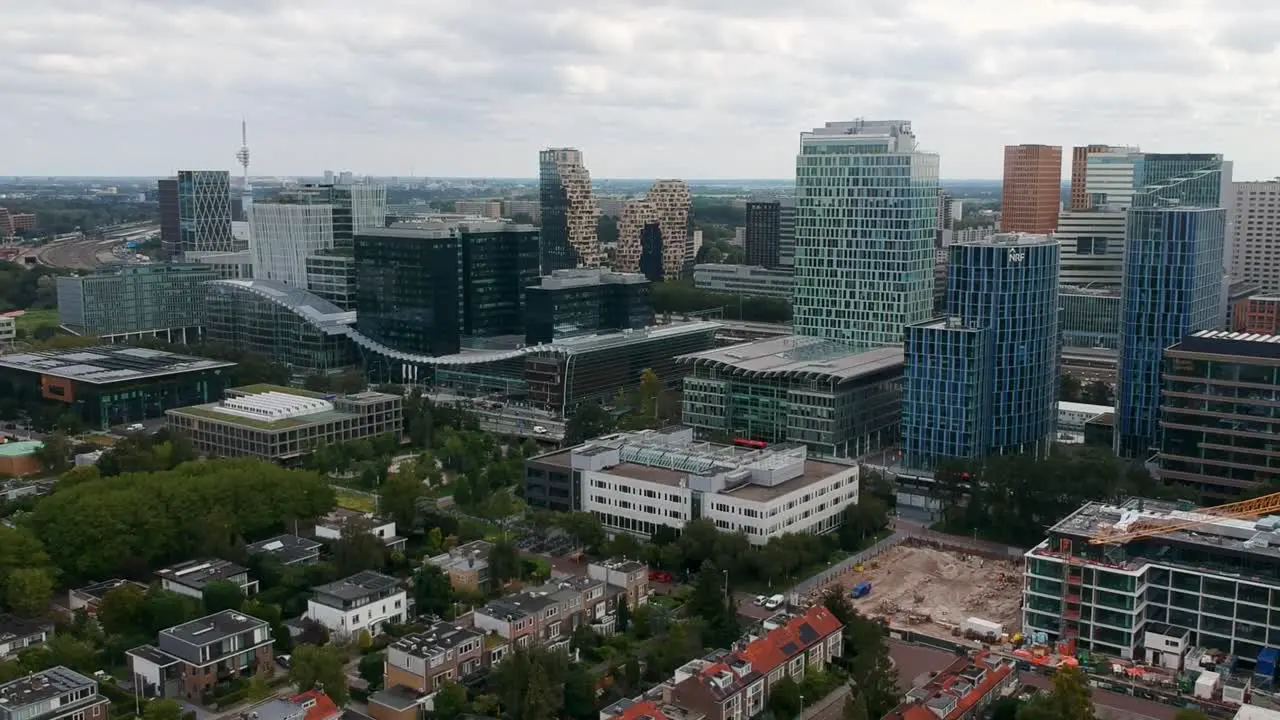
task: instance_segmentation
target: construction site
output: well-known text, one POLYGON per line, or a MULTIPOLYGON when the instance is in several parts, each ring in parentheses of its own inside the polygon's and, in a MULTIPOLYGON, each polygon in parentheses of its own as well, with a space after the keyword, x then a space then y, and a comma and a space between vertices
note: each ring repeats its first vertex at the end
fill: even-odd
POLYGON ((847 594, 862 583, 870 583, 870 592, 850 600, 859 612, 874 617, 883 618, 893 625, 940 637, 950 637, 963 634, 967 619, 976 618, 1001 627, 1003 633, 1016 633, 1020 628, 1020 609, 1022 568, 1017 560, 997 560, 958 551, 905 543, 892 548, 850 571, 838 580, 847 594))

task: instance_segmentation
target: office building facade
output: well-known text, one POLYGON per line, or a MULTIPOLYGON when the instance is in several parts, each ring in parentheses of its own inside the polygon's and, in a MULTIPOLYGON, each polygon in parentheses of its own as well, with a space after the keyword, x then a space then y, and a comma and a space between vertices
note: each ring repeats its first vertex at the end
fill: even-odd
POLYGON ((694 284, 698 289, 721 294, 754 297, 772 297, 790 300, 794 293, 795 275, 792 269, 783 267, 763 267, 759 266, 704 263, 695 265, 693 270, 694 284))
POLYGON ((906 328, 902 434, 904 464, 911 469, 931 470, 940 459, 980 457, 993 454, 1024 453, 1047 456, 1053 440, 1056 420, 1060 339, 1058 288, 1059 250, 1057 242, 1047 235, 999 234, 978 243, 953 244, 949 249, 946 317, 906 328))
POLYGON ((931 313, 939 163, 937 154, 920 152, 909 121, 859 121, 831 123, 803 134, 797 158, 795 240, 795 294, 793 300, 793 325, 798 335, 820 337, 863 349, 901 343, 903 326, 927 319, 931 313))
POLYGON ((641 273, 653 281, 678 278, 684 273, 690 230, 691 195, 687 184, 681 180, 656 180, 644 199, 629 201, 623 206, 618 225, 619 235, 615 268, 623 272, 641 273))
POLYGON ((1226 211, 1217 207, 1131 208, 1126 233, 1125 271, 1123 288, 1120 355, 1117 389, 1116 452, 1125 457, 1144 459, 1157 444, 1161 381, 1160 374, 1165 349, 1191 333, 1223 327, 1224 256, 1226 211))
POLYGON ((211 343, 261 355, 288 369, 297 377, 340 372, 358 366, 361 360, 358 349, 345 332, 355 321, 355 313, 332 304, 299 288, 274 281, 252 280, 221 280, 210 282, 205 286, 205 339, 211 343))
POLYGON ((296 202, 257 202, 250 210, 251 234, 251 252, 254 268, 254 278, 277 281, 300 287, 307 287, 306 261, 310 256, 334 247, 333 209, 331 205, 296 202))
POLYGON ((780 263, 781 221, 781 203, 775 201, 757 202, 746 203, 745 229, 745 252, 747 265, 768 268, 777 267, 780 263))
POLYGON ((236 247, 231 230, 231 209, 230 176, 228 171, 179 171, 173 180, 161 180, 157 186, 161 213, 161 231, 162 251, 166 258, 174 259, 187 252, 231 252, 244 248, 236 247))
POLYGON ((892 444, 897 439, 901 404, 903 355, 899 348, 885 347, 859 353, 851 352, 846 346, 819 338, 787 336, 700 352, 676 358, 685 371, 682 400, 682 422, 698 431, 699 435, 750 439, 773 443, 802 443, 817 455, 829 457, 857 457, 892 444))
POLYGON ((482 223, 461 226, 458 233, 459 263, 461 269, 460 320, 461 334, 470 337, 486 337, 504 335, 523 335, 525 331, 525 289, 537 281, 539 276, 539 233, 531 226, 502 223, 482 223))
POLYGON ((1064 348, 1103 348, 1111 350, 1118 350, 1120 339, 1122 294, 1119 288, 1085 288, 1063 284, 1059 289, 1059 301, 1061 309, 1061 321, 1062 341, 1064 348))
POLYGON ((1088 158, 1090 154, 1109 151, 1110 146, 1101 144, 1085 145, 1072 148, 1071 180, 1068 209, 1074 211, 1087 210, 1093 207, 1087 188, 1087 176, 1088 158))
POLYGON ((600 210, 593 194, 590 175, 584 164, 581 151, 574 148, 551 148, 539 152, 539 164, 541 229, 540 273, 547 274, 557 269, 600 266, 600 255, 597 228, 600 210))
POLYGON ((109 267, 87 275, 57 278, 59 322, 76 334, 97 337, 112 341, 144 337, 159 337, 178 342, 195 342, 199 340, 204 317, 204 284, 218 278, 210 267, 198 264, 145 264, 109 267))
POLYGON ((1167 484, 1184 486, 1209 502, 1225 502, 1261 486, 1270 486, 1280 481, 1280 471, 1271 455, 1280 414, 1274 406, 1280 383, 1280 347, 1277 336, 1212 330, 1193 333, 1165 351, 1160 416, 1161 441, 1158 458, 1160 478, 1167 484))
POLYGON ((1231 251, 1230 264, 1232 280, 1256 282, 1263 293, 1280 293, 1280 179, 1260 182, 1233 182, 1231 189, 1230 245, 1231 251))
POLYGON ((654 314, 649 280, 639 273, 617 273, 597 268, 585 268, 572 270, 558 270, 525 288, 525 343, 532 345, 550 343, 557 339, 612 330, 642 329, 653 324, 654 314))
POLYGON ((462 286, 457 237, 448 231, 391 228, 360 233, 355 237, 354 256, 356 274, 357 324, 359 332, 377 342, 402 352, 427 355, 445 355, 459 352, 461 328, 459 313, 459 298, 462 286))
POLYGON ((1120 505, 1089 503, 1051 527, 1047 539, 1025 554, 1023 633, 1045 632, 1052 641, 1075 639, 1077 648, 1097 654, 1134 660, 1178 670, 1185 654, 1193 647, 1211 649, 1252 665, 1266 649, 1280 644, 1280 630, 1273 610, 1280 601, 1280 560, 1275 549, 1280 540, 1273 522, 1226 518, 1194 511, 1174 503, 1135 498, 1120 505), (1122 535, 1145 526, 1151 530, 1144 538, 1122 535), (1115 543, 1091 544, 1091 540, 1117 537, 1115 543))
POLYGON ((1058 230, 1055 236, 1062 248, 1060 283, 1067 285, 1098 287, 1119 287, 1122 281, 1124 265, 1125 230, 1127 217, 1124 210, 1089 209, 1065 211, 1058 218, 1058 230))
POLYGON ((1005 146, 1000 228, 1003 233, 1020 232, 1039 234, 1051 234, 1057 229, 1061 190, 1062 150, 1061 146, 1035 145, 1005 146))

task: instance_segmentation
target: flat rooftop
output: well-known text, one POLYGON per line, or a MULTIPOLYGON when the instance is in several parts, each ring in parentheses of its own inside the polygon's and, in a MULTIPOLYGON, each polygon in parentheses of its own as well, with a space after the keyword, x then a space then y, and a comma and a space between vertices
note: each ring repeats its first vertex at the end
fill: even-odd
POLYGON ((750 483, 727 489, 720 494, 754 502, 766 502, 829 478, 834 475, 856 466, 844 465, 814 460, 805 460, 804 474, 774 486, 759 485, 750 483))
POLYGON ((76 589, 75 593, 100 600, 104 598, 106 594, 112 590, 125 586, 132 586, 145 593, 147 586, 126 579, 110 579, 93 583, 76 589))
POLYGON ((11 442, 0 443, 0 457, 17 457, 29 455, 41 449, 45 444, 40 441, 15 441, 11 442))
POLYGON ((266 621, 232 610, 226 610, 221 612, 181 624, 163 631, 171 636, 195 646, 207 645, 254 629, 261 626, 266 625, 266 621))
POLYGON ((406 635, 391 643, 391 647, 416 657, 428 657, 457 647, 471 640, 483 637, 484 633, 473 629, 446 622, 436 622, 422 632, 406 635))
MULTIPOLYGON (((1173 502, 1134 498, 1120 505, 1092 502, 1083 506, 1053 526, 1050 533, 1082 538, 1089 538, 1109 532, 1135 531, 1147 527, 1156 528, 1190 522, 1198 523, 1193 527, 1166 532, 1150 540, 1158 542, 1175 542, 1213 551, 1229 550, 1271 559, 1280 559, 1280 516, 1272 515, 1256 520, 1225 518, 1203 513, 1173 502)), ((1148 559, 1134 560, 1146 565, 1148 559)))
POLYGON ((193 588, 202 588, 209 583, 217 581, 226 580, 247 572, 247 568, 226 560, 216 559, 190 561, 158 570, 157 575, 163 579, 193 588))
POLYGON ((1280 335, 1224 331, 1199 331, 1188 336, 1168 349, 1168 353, 1174 354, 1184 352, 1226 356, 1223 359, 1229 361, 1232 356, 1244 358, 1254 358, 1272 360, 1280 360, 1280 335))
POLYGON ((96 685, 94 680, 62 666, 58 666, 43 671, 18 678, 0 686, 0 704, 4 705, 6 710, 12 712, 20 708, 45 701, 75 690, 96 685))
POLYGON ((315 587, 314 591, 318 594, 330 596, 343 600, 355 600, 386 591, 397 586, 398 582, 395 578, 372 571, 362 571, 353 575, 331 583, 315 587))
POLYGON ((312 539, 290 534, 284 534, 246 545, 246 552, 251 555, 264 555, 276 558, 282 563, 287 564, 314 555, 323 545, 312 539))
POLYGON ((901 369, 904 363, 904 351, 898 347, 885 347, 857 353, 840 343, 813 337, 781 336, 767 339, 678 356, 677 363, 691 365, 710 365, 747 374, 765 377, 826 378, 836 381, 844 381, 888 370, 901 369))
POLYGON ((138 347, 118 346, 97 346, 83 349, 34 352, 0 355, 0 367, 96 385, 102 385, 234 367, 236 363, 138 347))

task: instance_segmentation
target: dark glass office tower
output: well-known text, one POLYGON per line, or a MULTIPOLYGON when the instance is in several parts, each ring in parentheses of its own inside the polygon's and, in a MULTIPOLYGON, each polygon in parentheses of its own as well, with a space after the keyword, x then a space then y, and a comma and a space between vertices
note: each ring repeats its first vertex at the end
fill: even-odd
POLYGON ((600 266, 600 257, 597 229, 600 211, 592 192, 590 175, 583 164, 581 151, 573 148, 550 148, 540 152, 539 159, 540 182, 541 232, 540 271, 547 275, 555 270, 600 266))
POLYGON ((167 178, 158 180, 157 197, 159 205, 161 240, 161 251, 164 258, 173 259, 181 254, 180 216, 177 179, 167 178))
POLYGON ((654 317, 650 282, 641 275, 633 273, 617 273, 595 269, 561 270, 542 278, 540 284, 526 288, 526 344, 552 343, 555 339, 612 330, 639 329, 652 325, 654 317))
POLYGON ((775 268, 780 262, 781 203, 776 202, 747 202, 746 207, 745 243, 746 265, 775 268))
POLYGON ((655 222, 644 225, 640 232, 640 245, 639 272, 651 281, 660 283, 665 277, 664 271, 663 254, 664 238, 659 224, 655 222))
POLYGON ((538 280, 539 233, 530 226, 508 226, 493 227, 461 226, 460 231, 462 268, 462 335, 478 337, 524 334, 524 289, 538 280))
POLYGON ((356 279, 357 328, 361 333, 378 342, 401 352, 436 356, 457 353, 460 348, 460 327, 461 257, 457 233, 450 230, 435 230, 390 228, 361 231, 355 235, 354 256, 356 279))

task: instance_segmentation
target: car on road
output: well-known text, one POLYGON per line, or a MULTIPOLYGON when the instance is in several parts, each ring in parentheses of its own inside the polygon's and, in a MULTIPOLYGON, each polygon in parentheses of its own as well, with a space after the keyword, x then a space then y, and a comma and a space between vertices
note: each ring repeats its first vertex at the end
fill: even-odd
POLYGON ((540 425, 536 425, 532 427, 535 434, 546 434, 548 429, 540 425))
POLYGON ((774 610, 780 608, 785 599, 783 595, 777 594, 768 598, 764 604, 764 607, 769 610, 774 610))
POLYGON ((282 668, 289 669, 291 662, 291 655, 287 654, 282 654, 276 656, 275 660, 282 668))
POLYGON ((672 573, 668 571, 658 570, 650 570, 649 575, 649 580, 652 582, 667 583, 671 583, 673 579, 672 573))

